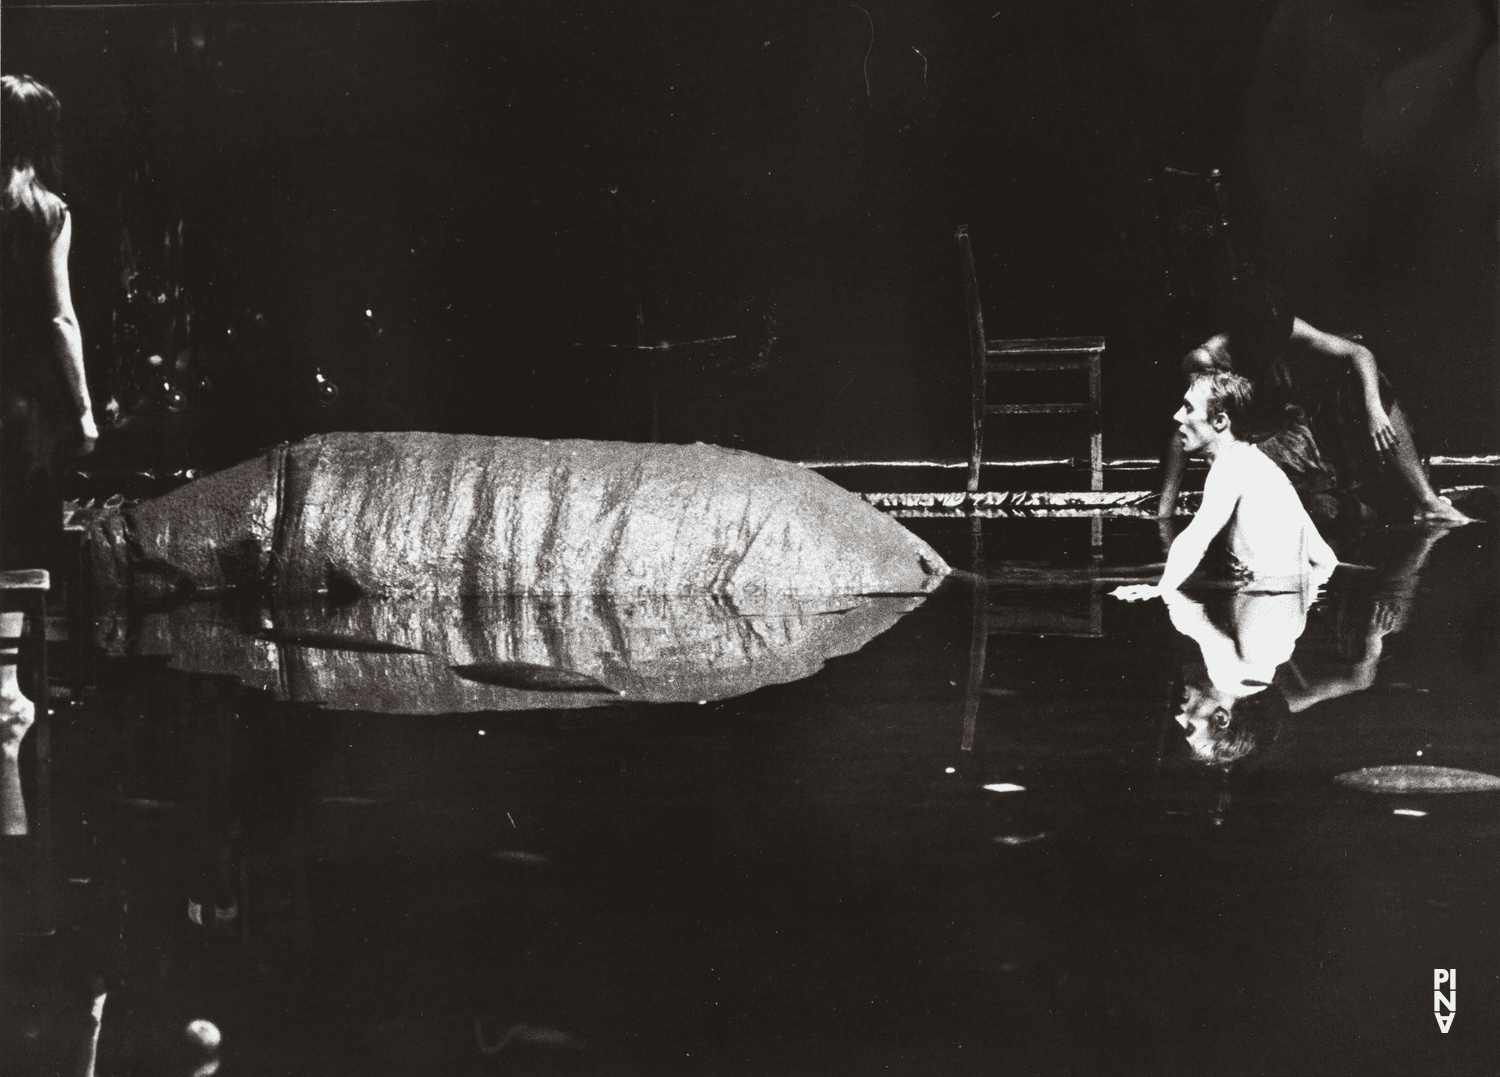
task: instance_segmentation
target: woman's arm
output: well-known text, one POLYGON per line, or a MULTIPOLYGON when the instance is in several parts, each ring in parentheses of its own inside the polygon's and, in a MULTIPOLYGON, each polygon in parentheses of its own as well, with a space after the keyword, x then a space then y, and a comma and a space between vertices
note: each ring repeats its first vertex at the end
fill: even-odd
POLYGON ((83 454, 91 451, 98 436, 87 384, 81 335, 71 296, 68 268, 68 257, 71 239, 71 216, 65 213, 61 230, 53 245, 46 266, 46 280, 51 302, 54 352, 62 368, 64 380, 79 416, 79 427, 83 454))
POLYGON ((1294 323, 1293 340, 1316 354, 1351 367, 1360 381, 1366 408, 1369 432, 1376 449, 1383 452, 1393 450, 1398 442, 1396 432, 1381 400, 1378 369, 1372 352, 1361 344, 1321 331, 1298 318, 1294 323))

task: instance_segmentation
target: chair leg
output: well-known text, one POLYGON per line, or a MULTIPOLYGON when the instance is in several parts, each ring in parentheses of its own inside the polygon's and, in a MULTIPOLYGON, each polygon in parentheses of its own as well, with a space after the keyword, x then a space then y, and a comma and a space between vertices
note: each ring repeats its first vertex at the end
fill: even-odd
POLYGON ((971 535, 972 565, 975 576, 973 587, 971 619, 971 645, 968 680, 966 685, 961 750, 972 751, 974 746, 977 716, 983 689, 988 641, 988 580, 983 553, 983 519, 977 515, 970 519, 971 535))
POLYGON ((968 477, 966 489, 970 493, 977 493, 980 488, 981 468, 984 438, 985 406, 987 391, 985 371, 981 365, 975 369, 973 377, 971 411, 971 448, 968 477))
POLYGON ((1089 369, 1089 390, 1091 426, 1090 435, 1090 490, 1097 492, 1103 490, 1102 417, 1101 380, 1101 361, 1098 352, 1090 356, 1089 369))
POLYGON ((36 592, 28 597, 27 610, 33 652, 31 662, 32 680, 30 697, 35 705, 35 718, 31 733, 34 740, 35 764, 35 808, 32 814, 36 861, 35 886, 35 928, 40 932, 50 934, 53 929, 53 840, 51 783, 52 773, 50 687, 48 668, 46 635, 47 605, 45 592, 36 592))

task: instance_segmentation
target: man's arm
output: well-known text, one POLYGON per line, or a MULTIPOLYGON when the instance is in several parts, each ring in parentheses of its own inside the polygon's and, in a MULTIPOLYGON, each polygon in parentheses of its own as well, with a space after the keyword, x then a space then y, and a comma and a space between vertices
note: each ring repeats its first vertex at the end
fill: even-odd
POLYGON ((1212 466, 1206 480, 1200 509, 1188 526, 1174 541, 1168 555, 1165 570, 1159 585, 1161 590, 1177 589, 1198 566, 1210 542, 1229 523, 1240 500, 1241 492, 1233 476, 1223 466, 1212 466))
POLYGON ((1310 565, 1321 573, 1329 573, 1340 564, 1337 554, 1319 532, 1316 526, 1309 517, 1306 523, 1307 537, 1307 555, 1310 565))
POLYGON ((1368 420, 1369 433, 1377 450, 1384 452, 1396 448, 1396 432, 1381 400, 1379 386, 1379 372, 1372 352, 1362 345, 1315 328, 1300 319, 1294 321, 1293 341, 1315 353, 1337 362, 1350 364, 1361 384, 1368 420))

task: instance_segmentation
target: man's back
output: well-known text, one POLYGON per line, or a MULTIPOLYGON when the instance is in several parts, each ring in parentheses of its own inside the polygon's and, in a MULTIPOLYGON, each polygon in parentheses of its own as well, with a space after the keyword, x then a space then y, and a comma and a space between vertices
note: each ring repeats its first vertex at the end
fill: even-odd
POLYGON ((1226 486, 1238 498, 1226 535, 1229 552, 1250 581, 1252 590, 1295 590, 1311 563, 1331 563, 1337 559, 1309 518, 1289 480, 1278 466, 1253 445, 1236 440, 1225 446, 1213 462, 1205 486, 1205 496, 1212 487, 1226 486))

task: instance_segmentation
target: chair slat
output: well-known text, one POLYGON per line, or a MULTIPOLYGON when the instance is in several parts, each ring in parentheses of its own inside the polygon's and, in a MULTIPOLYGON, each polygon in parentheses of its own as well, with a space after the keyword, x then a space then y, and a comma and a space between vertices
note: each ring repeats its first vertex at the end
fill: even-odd
POLYGON ((0 571, 0 591, 46 591, 50 589, 50 576, 47 569, 23 569, 17 570, 0 571))
POLYGON ((1075 354, 1102 353, 1105 349, 1105 342, 1103 337, 1059 337, 1055 338, 1018 338, 987 341, 987 353, 991 355, 1012 354, 1075 354))
POLYGON ((1093 361, 1091 357, 1081 358, 1043 358, 999 361, 991 360, 986 363, 986 369, 991 372, 1055 371, 1088 369, 1093 361))
POLYGON ((1044 414, 1085 413, 1094 410, 1094 405, 1087 402, 1081 403, 1043 403, 987 405, 984 411, 988 414, 1044 414))

